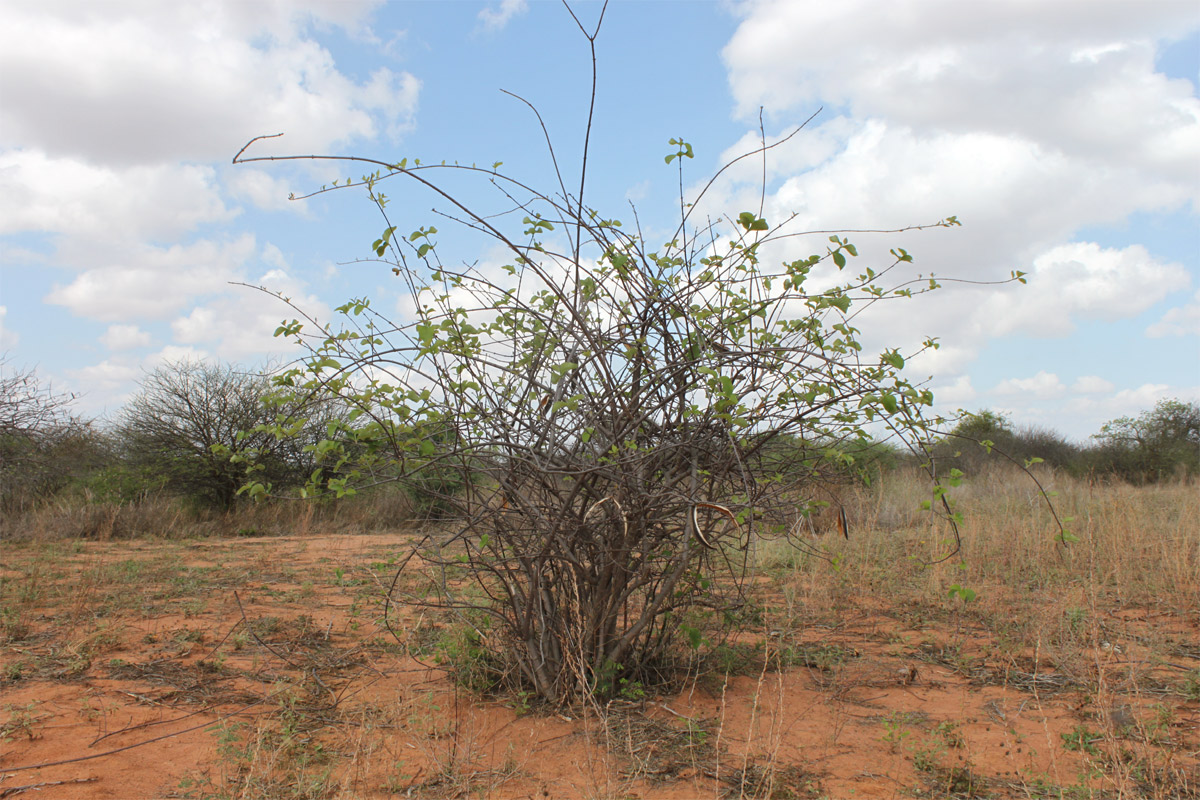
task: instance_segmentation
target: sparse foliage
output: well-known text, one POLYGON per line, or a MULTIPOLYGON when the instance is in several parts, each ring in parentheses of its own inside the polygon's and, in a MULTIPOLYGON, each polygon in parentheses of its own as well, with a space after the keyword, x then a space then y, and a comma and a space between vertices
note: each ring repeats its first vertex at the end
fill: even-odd
POLYGON ((45 431, 69 425, 75 420, 69 409, 76 398, 74 394, 56 392, 49 385, 43 385, 33 368, 14 368, 9 362, 9 356, 0 357, 0 436, 26 436, 38 431, 45 431))
POLYGON ((312 429, 327 421, 332 405, 273 394, 270 378, 261 372, 247 371, 235 366, 187 361, 161 366, 143 378, 140 390, 122 412, 117 434, 123 453, 123 478, 133 474, 146 483, 189 498, 200 504, 221 508, 233 507, 248 467, 274 483, 294 485, 306 482, 313 465, 312 444, 325 432, 312 429), (288 430, 291 436, 281 438, 254 428, 269 424, 288 430), (271 395, 274 402, 263 403, 271 395))
POLYGON ((985 409, 978 412, 963 414, 954 426, 932 449, 934 456, 944 465, 951 464, 965 473, 976 473, 988 466, 1011 463, 1020 464, 1045 463, 1058 468, 1077 469, 1081 450, 1056 432, 1035 426, 1015 427, 1009 418, 1002 414, 985 409))
POLYGON ((19 511, 59 490, 98 459, 103 448, 89 423, 72 412, 75 395, 55 391, 39 379, 34 369, 13 368, 6 356, 0 359, 0 507, 9 513, 19 511))
MULTIPOLYGON (((383 216, 384 231, 371 247, 417 300, 414 317, 394 320, 361 297, 342 306, 343 327, 321 325, 301 314, 278 330, 311 349, 309 362, 277 377, 281 391, 336 394, 354 411, 316 447, 322 465, 305 491, 341 494, 384 477, 418 483, 431 473, 457 476, 443 498, 456 523, 449 535, 431 534, 418 547, 436 593, 412 592, 406 601, 446 608, 472 628, 494 683, 526 688, 555 703, 614 693, 629 682, 655 679, 678 643, 695 648, 744 617, 751 550, 760 539, 800 537, 806 507, 819 490, 856 474, 854 451, 871 446, 875 430, 917 449, 929 437, 930 392, 903 375, 908 351, 865 352, 855 320, 862 307, 936 289, 936 280, 904 272, 913 257, 897 248, 888 262, 845 272, 858 249, 843 236, 823 234, 819 250, 777 262, 803 232, 764 219, 762 208, 701 220, 692 211, 703 197, 680 197, 675 233, 660 244, 585 205, 586 156, 577 187, 541 191, 492 168, 351 157, 295 156, 370 165, 371 173, 339 186, 363 186, 383 216), (499 268, 443 263, 438 228, 424 225, 405 235, 389 217, 383 185, 390 180, 433 195, 442 219, 503 249, 508 261, 499 268), (460 187, 471 179, 496 192, 494 206, 468 200, 460 187)), ((691 144, 674 138, 665 162, 679 171, 695 154, 691 144)), ((953 529, 955 518, 935 481, 933 506, 953 529)), ((282 160, 246 156, 244 147, 234 163, 282 160)), ((268 494, 267 482, 256 481, 250 492, 268 494)), ((262 431, 285 436, 285 427, 267 425, 262 431)), ((769 157, 766 145, 745 157, 769 157)), ((957 226, 951 216, 932 226, 957 226)))

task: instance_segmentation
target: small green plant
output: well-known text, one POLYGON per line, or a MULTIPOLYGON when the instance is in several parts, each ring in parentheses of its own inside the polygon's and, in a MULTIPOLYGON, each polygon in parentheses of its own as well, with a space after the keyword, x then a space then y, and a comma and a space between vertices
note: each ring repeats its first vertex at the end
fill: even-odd
POLYGON ((185 628, 176 632, 173 637, 174 641, 181 644, 186 643, 202 643, 205 639, 206 635, 204 630, 200 629, 191 629, 185 628))
POLYGON ((717 674, 726 675, 748 674, 762 664, 763 649, 761 644, 739 643, 722 643, 713 648, 709 656, 712 664, 712 668, 717 674))
POLYGON ((946 749, 942 742, 934 738, 930 738, 921 745, 914 744, 911 748, 914 767, 921 772, 936 773, 941 769, 941 761, 946 749))
POLYGON ((1192 701, 1200 700, 1200 669, 1196 669, 1191 671, 1181 684, 1180 694, 1186 699, 1192 701))
POLYGON ((30 742, 40 737, 33 730, 37 719, 34 713, 37 703, 32 702, 22 706, 6 705, 5 709, 8 713, 8 720, 0 725, 0 742, 6 742, 15 737, 27 738, 30 742))
POLYGON ((198 597, 189 600, 183 604, 182 608, 185 618, 193 618, 200 615, 204 610, 206 606, 206 600, 202 597, 198 597))
POLYGON ((1085 725, 1078 725, 1069 733, 1060 734, 1065 749, 1069 751, 1084 752, 1093 756, 1099 756, 1100 752, 1094 743, 1102 740, 1101 736, 1091 731, 1085 725))
POLYGON ((526 690, 519 690, 515 692, 510 706, 518 716, 523 716, 527 714, 531 711, 532 707, 531 703, 536 697, 533 693, 526 690))
POLYGON ((882 738, 892 752, 896 752, 898 747, 912 734, 907 728, 908 717, 902 713, 896 712, 886 717, 884 723, 885 733, 882 738))
POLYGON ((960 749, 965 746, 965 742, 957 724, 947 720, 937 724, 934 729, 935 733, 940 736, 947 746, 953 749, 960 749))
POLYGON ((1170 729, 1176 718, 1176 709, 1166 704, 1155 704, 1153 708, 1154 714, 1153 719, 1147 727, 1146 735, 1149 742, 1155 743, 1169 738, 1170 729))
POLYGON ((778 654, 782 666, 803 666, 827 672, 842 666, 845 662, 857 656, 857 652, 834 645, 802 645, 786 646, 781 649, 778 654))
POLYGON ((2 682, 16 682, 22 679, 27 663, 24 659, 5 663, 2 674, 2 682))
POLYGON ((484 633, 487 622, 480 619, 475 625, 459 625, 445 628, 436 645, 436 662, 451 666, 456 682, 473 692, 486 693, 493 691, 502 679, 503 671, 496 662, 495 653, 485 645, 484 633))
POLYGON ((709 733, 699 722, 689 719, 685 727, 688 737, 688 746, 697 747, 702 747, 707 744, 709 737, 709 733))
POLYGON ((972 589, 964 587, 957 583, 948 586, 948 596, 952 598, 956 596, 960 598, 965 603, 970 603, 977 599, 977 593, 972 589))
POLYGON ((632 681, 623 677, 618 680, 618 688, 617 695, 622 699, 632 701, 640 701, 644 699, 646 695, 645 686, 639 681, 632 681))

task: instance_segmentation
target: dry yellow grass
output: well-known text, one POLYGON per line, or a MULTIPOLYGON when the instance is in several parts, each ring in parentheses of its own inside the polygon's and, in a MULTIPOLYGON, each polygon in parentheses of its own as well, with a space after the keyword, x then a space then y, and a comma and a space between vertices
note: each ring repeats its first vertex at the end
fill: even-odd
POLYGON ((965 481, 949 494, 963 518, 959 554, 934 565, 954 549, 951 527, 921 509, 921 501, 931 499, 927 483, 917 471, 889 473, 875 486, 857 490, 846 497, 852 528, 848 541, 831 534, 797 550, 783 542, 760 542, 759 565, 769 570, 794 565, 808 592, 833 598, 840 589, 876 588, 891 600, 944 599, 946 587, 956 584, 973 589, 981 596, 1025 597, 1052 605, 1079 604, 1103 594, 1106 605, 1166 605, 1181 610, 1200 612, 1200 481, 1179 481, 1142 487, 1118 483, 1088 482, 1046 470, 1037 474, 1066 530, 1077 540, 1064 545, 1059 539, 1059 528, 1037 485, 1018 470, 993 470, 965 481), (803 551, 814 550, 837 561, 837 568, 803 551))

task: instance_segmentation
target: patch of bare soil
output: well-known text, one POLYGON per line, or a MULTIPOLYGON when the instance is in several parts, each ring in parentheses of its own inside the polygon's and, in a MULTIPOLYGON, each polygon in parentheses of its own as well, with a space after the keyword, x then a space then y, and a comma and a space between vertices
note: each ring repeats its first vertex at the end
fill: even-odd
POLYGON ((781 579, 761 585, 764 625, 720 649, 665 697, 638 685, 608 705, 566 712, 532 707, 523 698, 485 699, 459 688, 441 666, 456 646, 450 625, 413 609, 397 609, 385 626, 383 598, 406 543, 400 534, 161 542, 4 545, 0 577, 0 798, 613 798, 1200 797, 1200 619, 1163 608, 1100 608, 1075 645, 1047 647, 1008 634, 1009 605, 953 610, 863 600, 813 614, 781 600, 781 579))

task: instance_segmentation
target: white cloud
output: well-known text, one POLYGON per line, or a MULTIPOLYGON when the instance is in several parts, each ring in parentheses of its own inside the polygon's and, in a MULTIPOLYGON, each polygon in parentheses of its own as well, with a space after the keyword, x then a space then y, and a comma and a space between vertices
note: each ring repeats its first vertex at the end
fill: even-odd
POLYGON ((1017 331, 1042 336, 1064 335, 1072 331, 1077 318, 1113 321, 1137 316, 1164 299, 1169 293, 1186 288, 1191 281, 1187 270, 1179 264, 1164 264, 1151 257, 1143 246, 1133 245, 1119 250, 1099 247, 1096 243, 1078 242, 1053 248, 1035 258, 1028 277, 1029 284, 1018 291, 991 294, 980 311, 989 321, 989 332, 995 336, 1017 331))
POLYGON ((148 359, 149 363, 156 366, 161 364, 185 361, 203 361, 209 359, 209 354, 204 350, 191 347, 182 347, 175 345, 168 345, 148 359))
POLYGON ((275 244, 269 243, 263 247, 261 257, 263 262, 275 269, 286 271, 288 267, 287 261, 281 250, 275 244))
POLYGON ((528 12, 528 0, 501 0, 498 7, 487 6, 480 11, 477 18, 485 28, 491 31, 498 31, 504 28, 513 17, 528 12))
POLYGON ((977 401, 978 393, 972 384, 970 376, 962 375, 949 384, 933 387, 934 396, 939 407, 943 409, 958 408, 966 408, 977 401))
POLYGON ((193 309, 188 316, 175 319, 171 324, 172 330, 176 340, 185 343, 193 343, 207 340, 211 338, 216 316, 213 309, 204 307, 198 307, 193 309))
POLYGON ((255 253, 254 235, 244 234, 232 241, 222 242, 203 240, 190 244, 161 248, 143 245, 123 262, 108 264, 85 271, 67 286, 56 285, 46 298, 46 302, 67 307, 78 316, 104 321, 123 322, 132 319, 158 319, 171 315, 195 296, 225 292, 228 281, 239 279, 245 262, 255 253))
POLYGON ((74 384, 86 396, 94 394, 108 394, 139 379, 143 374, 137 364, 126 358, 106 359, 96 364, 68 372, 74 384))
POLYGON ((285 147, 305 151, 329 150, 336 143, 402 130, 415 112, 420 83, 410 74, 380 69, 361 85, 338 71, 330 53, 305 34, 310 22, 329 23, 358 30, 374 3, 130 3, 108 2, 98 5, 9 2, 0 7, 0 94, 6 99, 0 110, 0 144, 18 145, 36 142, 57 155, 108 164, 150 164, 167 160, 228 160, 251 136, 288 131, 285 147))
POLYGON ((101 342, 110 350, 129 350, 148 346, 152 342, 149 333, 142 331, 137 325, 117 324, 110 325, 105 333, 101 338, 101 342))
POLYGON ((248 200, 258 208, 271 211, 286 210, 306 216, 308 212, 307 204, 301 200, 288 200, 293 191, 287 178, 276 176, 264 170, 242 166, 229 171, 224 183, 234 196, 248 200))
POLYGON ((212 167, 186 164, 138 166, 115 168, 94 165, 72 157, 55 157, 37 149, 18 149, 0 152, 0 234, 24 232, 48 232, 95 240, 124 242, 134 238, 172 239, 202 223, 229 221, 234 215, 221 200, 212 167))
POLYGON ((1148 383, 1100 396, 1081 396, 1073 398, 1063 407, 1070 418, 1080 421, 1086 421, 1088 432, 1095 433, 1104 422, 1123 416, 1135 416, 1152 408, 1162 399, 1177 398, 1187 401, 1200 401, 1200 386, 1173 386, 1157 383, 1148 383))
MULTIPOLYGON (((284 320, 298 316, 296 311, 273 294, 246 286, 237 286, 213 302, 193 307, 187 314, 176 318, 171 324, 175 342, 187 346, 202 346, 223 360, 234 361, 256 360, 263 357, 283 353, 295 354, 293 345, 286 340, 275 337, 274 332, 284 320)), ((309 315, 328 321, 331 315, 327 305, 314 295, 307 292, 304 283, 281 269, 272 269, 251 283, 289 298, 309 315)))
POLYGON ((1019 395, 1041 399, 1048 399, 1062 395, 1065 391, 1065 387, 1056 374, 1043 371, 1038 372, 1034 377, 1022 379, 1009 379, 1001 382, 993 389, 993 393, 1000 395, 1019 395))
MULTIPOLYGON (((804 119, 822 102, 830 109, 809 128, 769 154, 765 216, 773 225, 796 213, 793 230, 900 228, 957 214, 965 227, 896 236, 850 235, 862 255, 856 262, 877 268, 890 262, 887 248, 901 246, 917 257, 911 272, 986 281, 1004 280, 1013 269, 1028 272, 1029 286, 981 287, 958 285, 915 302, 878 305, 861 318, 868 348, 914 342, 927 335, 937 336, 946 344, 916 361, 916 370, 934 370, 944 382, 964 373, 989 341, 1018 332, 1035 336, 1066 336, 1082 320, 1110 321, 1135 317, 1190 286, 1188 271, 1139 245, 1111 248, 1078 239, 1082 228, 1122 223, 1134 214, 1200 208, 1200 103, 1189 80, 1171 80, 1156 71, 1155 57, 1165 43, 1200 27, 1195 3, 1127 4, 1073 0, 987 4, 964 16, 950 0, 925 0, 883 5, 865 0, 820 4, 752 0, 736 7, 743 20, 723 53, 739 115, 757 120, 759 105, 766 106, 769 120, 804 119)), ((749 158, 721 177, 698 215, 758 207, 762 162, 749 158)), ((824 250, 824 236, 770 248, 770 260, 788 260, 824 250)), ((1191 328, 1191 306, 1172 311, 1147 334, 1166 335, 1191 328)), ((724 154, 723 161, 757 147, 759 133, 753 130, 724 154)))
POLYGON ((1080 376, 1071 386, 1071 392, 1078 394, 1107 394, 1112 392, 1116 388, 1113 383, 1098 376, 1080 376))
POLYGON ((724 52, 739 113, 754 118, 760 105, 775 113, 815 104, 820 100, 846 105, 857 118, 879 117, 912 128, 958 132, 986 131, 1038 143, 1039 148, 1142 165, 1191 184, 1194 199, 1200 164, 1195 157, 1200 139, 1200 105, 1188 80, 1170 80, 1154 70, 1155 43, 1200 27, 1200 13, 1190 0, 1143 3, 1096 3, 1091 0, 1058 0, 1052 3, 1009 2, 980 5, 964 16, 952 0, 937 0, 881 5, 871 0, 856 0, 820 6, 773 0, 745 4, 745 18, 724 52))
POLYGON ((1179 307, 1169 309, 1160 320, 1147 328, 1146 335, 1151 338, 1175 337, 1200 335, 1200 290, 1198 290, 1191 302, 1179 307))
POLYGON ((19 340, 19 335, 7 328, 6 322, 7 312, 7 307, 0 305, 0 354, 2 354, 15 346, 19 340))
MULTIPOLYGON (((923 263, 934 258, 966 277, 996 276, 997 270, 1023 268, 1035 254, 1067 241, 1081 226, 1118 221, 1139 210, 1162 210, 1176 207, 1196 190, 1190 182, 1160 177, 1129 168, 1098 165, 1061 153, 1044 151, 1034 142, 986 131, 955 133, 921 131, 881 119, 853 120, 838 117, 798 136, 767 155, 773 191, 768 193, 765 215, 773 225, 796 214, 793 230, 854 229, 888 229, 931 223, 952 214, 964 221, 963 231, 920 237, 921 249, 902 244, 923 263), (833 155, 818 164, 810 163, 830 151, 833 155)), ((717 214, 734 209, 758 207, 760 167, 731 170, 717 183, 700 213, 717 214)), ((746 153, 741 144, 724 152, 722 161, 746 153)))
MULTIPOLYGON (((13 0, 0 4, 0 210, 0 234, 39 234, 36 249, 22 248, 21 259, 79 273, 56 282, 43 300, 66 307, 74 316, 114 323, 99 340, 111 350, 147 347, 151 340, 138 324, 144 320, 176 318, 177 335, 229 353, 263 342, 237 336, 236 314, 255 314, 227 284, 250 275, 255 255, 254 237, 221 230, 241 212, 236 203, 306 213, 304 203, 288 203, 289 178, 247 166, 224 166, 251 136, 287 131, 287 138, 258 143, 251 155, 330 150, 348 143, 397 136, 411 128, 421 88, 415 75, 382 67, 361 78, 344 71, 315 36, 337 26, 357 41, 377 42, 367 23, 381 0, 293 0, 282 2, 141 3, 130 0, 107 0, 103 5, 13 0), (205 339, 206 323, 225 333, 205 339)), ((110 360, 80 378, 94 382, 127 366, 124 360, 110 360)), ((260 255, 266 268, 286 268, 282 252, 270 245, 260 255)))

